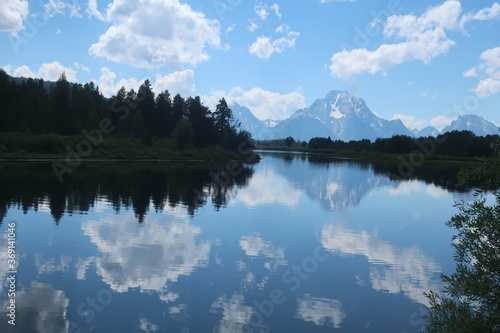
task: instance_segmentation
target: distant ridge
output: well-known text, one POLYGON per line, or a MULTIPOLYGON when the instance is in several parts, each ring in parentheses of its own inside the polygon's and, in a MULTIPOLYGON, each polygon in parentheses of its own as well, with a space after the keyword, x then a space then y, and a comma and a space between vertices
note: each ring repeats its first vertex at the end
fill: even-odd
POLYGON ((441 132, 434 127, 429 126, 421 130, 409 130, 400 119, 390 120, 382 119, 375 115, 368 107, 363 99, 353 96, 350 92, 333 90, 328 93, 324 98, 315 100, 309 107, 298 110, 288 118, 279 122, 274 126, 270 126, 270 122, 257 119, 248 108, 235 104, 235 116, 241 123, 242 128, 251 132, 255 139, 276 139, 285 138, 290 136, 297 140, 307 141, 314 137, 329 137, 333 140, 340 140, 345 141, 354 140, 384 138, 396 135, 404 135, 417 137, 422 136, 433 136, 453 130, 469 130, 480 136, 498 134, 498 128, 495 124, 475 115, 461 115, 441 132))

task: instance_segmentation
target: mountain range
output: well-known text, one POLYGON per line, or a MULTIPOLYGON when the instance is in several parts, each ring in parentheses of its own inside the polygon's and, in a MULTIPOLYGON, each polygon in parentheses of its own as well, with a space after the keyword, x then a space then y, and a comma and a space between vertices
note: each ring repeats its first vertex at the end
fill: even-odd
POLYGON ((297 110, 288 118, 280 121, 260 120, 247 108, 236 103, 230 106, 236 119, 240 122, 241 128, 250 132, 254 138, 260 140, 285 138, 290 136, 297 140, 307 141, 314 137, 330 137, 334 140, 341 140, 345 141, 367 139, 372 141, 378 138, 391 137, 395 135, 404 135, 417 137, 424 136, 433 136, 453 130, 469 130, 480 136, 491 134, 498 134, 498 127, 493 123, 488 121, 477 115, 467 114, 461 115, 448 126, 441 131, 431 126, 418 130, 409 130, 400 119, 390 120, 383 119, 374 114, 368 107, 363 99, 354 96, 348 92, 332 90, 324 98, 315 100, 309 107, 297 110))

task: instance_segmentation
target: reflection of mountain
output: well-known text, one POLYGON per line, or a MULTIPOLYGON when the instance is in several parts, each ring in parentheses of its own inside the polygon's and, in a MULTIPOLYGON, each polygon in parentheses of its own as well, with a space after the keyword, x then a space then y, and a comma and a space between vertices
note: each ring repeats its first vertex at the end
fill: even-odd
MULTIPOLYGON (((286 179, 295 188, 305 192, 314 200, 319 202, 324 209, 329 210, 342 210, 348 207, 358 205, 364 195, 365 195, 372 189, 376 187, 391 184, 389 178, 375 175, 370 165, 346 161, 347 160, 335 160, 324 158, 318 155, 280 154, 272 155, 275 160, 273 164, 274 172, 286 179)), ((265 157, 267 154, 261 154, 265 157)), ((261 163, 265 163, 264 159, 261 163)))
POLYGON ((342 304, 339 300, 326 298, 314 297, 306 294, 304 299, 298 300, 298 305, 296 315, 296 317, 305 321, 312 322, 317 325, 327 326, 335 328, 340 328, 341 323, 347 316, 342 308, 342 304))
MULTIPOLYGON (((271 153, 264 152, 260 154, 265 158, 259 163, 266 164, 266 158, 272 158, 273 162, 264 166, 266 175, 280 175, 293 189, 286 192, 283 198, 288 198, 286 202, 293 202, 291 198, 295 198, 295 204, 298 200, 298 194, 292 197, 297 190, 305 192, 311 199, 320 203, 325 210, 340 211, 349 207, 357 206, 365 195, 375 188, 383 186, 396 187, 402 182, 406 182, 415 178, 450 189, 455 189, 457 168, 432 166, 416 170, 412 178, 390 177, 397 174, 398 164, 372 164, 343 159, 335 159, 326 155, 317 154, 271 153)), ((260 181, 260 193, 269 193, 276 189, 285 188, 284 183, 269 179, 260 181), (280 187, 270 185, 271 180, 273 184, 280 183, 280 187)), ((269 198, 267 200, 271 202, 279 202, 276 195, 274 201, 269 198)), ((256 180, 262 172, 255 174, 256 180)), ((252 188, 253 177, 248 188, 252 188)), ((262 196, 253 200, 261 200, 262 196)))
POLYGON ((330 251, 350 255, 359 255, 367 257, 370 264, 370 279, 372 288, 376 290, 383 290, 392 293, 402 292, 411 299, 426 306, 428 301, 423 292, 440 289, 441 283, 432 279, 442 271, 439 265, 430 257, 421 252, 418 247, 408 247, 400 248, 378 239, 374 236, 365 231, 357 233, 349 230, 339 225, 325 225, 322 230, 321 237, 323 247, 330 251))
POLYGON ((57 224, 65 213, 86 212, 103 200, 110 202, 117 212, 123 207, 132 208, 139 222, 143 221, 151 203, 157 211, 166 206, 184 205, 191 216, 210 199, 216 208, 226 206, 235 189, 246 185, 253 172, 252 166, 244 166, 231 169, 231 172, 226 172, 227 164, 185 162, 174 163, 170 162, 146 163, 135 162, 119 163, 97 163, 89 162, 81 165, 66 175, 62 184, 57 179, 50 163, 34 164, 9 163, 0 165, 0 222, 10 207, 19 206, 26 212, 31 209, 37 210, 42 205, 47 205, 57 224))
MULTIPOLYGON (((15 298, 16 310, 15 332, 22 332, 45 333, 64 333, 68 332, 69 324, 66 315, 69 300, 63 291, 53 289, 51 285, 32 281, 30 291, 18 291, 15 298)), ((0 325, 0 332, 11 332, 12 326, 7 322, 8 318, 4 311, 8 305, 5 302, 2 306, 0 325)))
POLYGON ((125 292, 130 288, 139 288, 143 291, 148 290, 163 292, 168 281, 177 281, 179 277, 189 275, 198 267, 206 266, 211 246, 207 241, 196 242, 195 237, 200 234, 201 229, 186 222, 160 221, 155 218, 148 218, 147 223, 140 225, 116 217, 98 221, 85 221, 82 226, 84 234, 90 237, 92 243, 97 245, 99 252, 104 254, 96 259, 97 272, 112 289, 119 292, 125 292))

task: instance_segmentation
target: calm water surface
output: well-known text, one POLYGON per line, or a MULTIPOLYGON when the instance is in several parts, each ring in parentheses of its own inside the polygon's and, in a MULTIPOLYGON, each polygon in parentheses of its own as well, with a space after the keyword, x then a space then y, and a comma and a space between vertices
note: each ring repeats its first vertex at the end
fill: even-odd
POLYGON ((170 164, 160 163, 92 164, 79 166, 59 184, 48 164, 2 164, 0 179, 0 276, 7 273, 7 231, 9 223, 15 223, 18 259, 16 289, 16 327, 9 326, 6 315, 8 281, 2 280, 0 332, 397 332, 417 332, 422 328, 426 302, 422 292, 441 289, 439 273, 449 273, 454 269, 453 252, 450 242, 453 231, 443 224, 456 212, 454 200, 471 198, 471 193, 453 189, 449 170, 434 171, 416 178, 399 180, 390 174, 396 170, 344 160, 333 160, 314 155, 262 153, 263 159, 257 164, 238 169, 231 176, 226 172, 227 164, 211 165, 196 163, 170 164))

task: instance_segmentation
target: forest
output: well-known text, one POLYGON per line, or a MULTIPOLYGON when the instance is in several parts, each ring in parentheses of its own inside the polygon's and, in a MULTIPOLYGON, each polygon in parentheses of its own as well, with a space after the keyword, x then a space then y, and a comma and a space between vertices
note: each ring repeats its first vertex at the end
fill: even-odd
POLYGON ((332 140, 329 136, 328 138, 320 137, 311 138, 309 142, 296 140, 291 137, 276 140, 256 141, 256 145, 260 148, 280 148, 332 152, 345 152, 347 151, 385 153, 392 154, 410 154, 416 151, 425 153, 427 155, 439 155, 459 157, 491 157, 494 151, 492 147, 495 142, 499 139, 499 135, 476 136, 472 131, 452 131, 432 137, 434 136, 416 138, 403 135, 396 135, 389 138, 379 138, 372 142, 368 139, 360 140, 353 140, 346 142, 339 140, 332 140))
POLYGON ((172 97, 167 89, 155 95, 149 80, 145 80, 136 93, 133 89, 127 91, 122 87, 116 94, 109 98, 104 97, 94 83, 78 84, 68 82, 63 72, 57 82, 48 82, 41 79, 13 78, 0 68, 0 154, 22 152, 57 154, 65 154, 68 145, 75 144, 85 138, 99 142, 101 151, 112 146, 129 146, 137 150, 154 146, 176 150, 213 147, 234 151, 243 143, 251 146, 252 138, 249 132, 239 130, 239 126, 224 98, 220 99, 214 111, 203 105, 199 96, 184 98, 178 94, 172 97), (103 145, 102 135, 106 134, 103 145), (102 132, 96 136, 96 131, 102 132))

